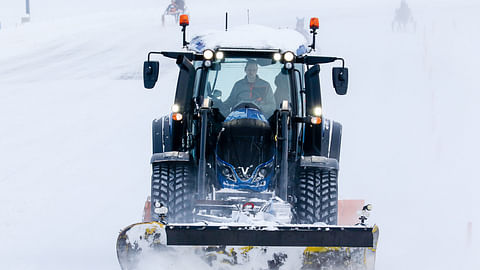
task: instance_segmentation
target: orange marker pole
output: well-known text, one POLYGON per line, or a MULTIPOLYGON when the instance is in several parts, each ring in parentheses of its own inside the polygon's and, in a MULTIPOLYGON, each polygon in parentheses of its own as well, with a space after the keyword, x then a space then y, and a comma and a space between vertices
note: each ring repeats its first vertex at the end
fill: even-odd
POLYGON ((149 195, 145 203, 143 217, 143 222, 148 222, 152 221, 151 212, 151 200, 149 195))

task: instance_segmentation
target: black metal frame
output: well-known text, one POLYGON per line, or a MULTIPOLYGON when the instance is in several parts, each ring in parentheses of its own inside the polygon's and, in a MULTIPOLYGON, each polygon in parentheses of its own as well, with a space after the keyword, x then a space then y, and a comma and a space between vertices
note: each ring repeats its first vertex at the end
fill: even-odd
POLYGON ((375 244, 374 231, 376 227, 348 227, 328 226, 324 227, 312 226, 279 226, 275 228, 277 230, 270 230, 268 226, 196 226, 175 224, 170 226, 166 224, 167 242, 167 246, 219 246, 223 245, 234 246, 264 246, 319 247, 355 247, 374 248, 375 244))

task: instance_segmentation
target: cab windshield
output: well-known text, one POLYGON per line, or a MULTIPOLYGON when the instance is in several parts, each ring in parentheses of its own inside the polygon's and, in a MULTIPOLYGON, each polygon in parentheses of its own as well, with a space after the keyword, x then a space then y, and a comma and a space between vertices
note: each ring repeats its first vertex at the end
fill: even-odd
POLYGON ((266 118, 270 118, 275 110, 279 108, 282 101, 287 100, 291 102, 291 98, 290 79, 287 71, 282 63, 272 61, 272 59, 258 58, 226 58, 222 60, 214 62, 207 73, 205 88, 203 95, 213 99, 213 107, 218 108, 225 117, 238 106, 243 106, 247 104, 252 107, 257 108, 264 114, 266 118))

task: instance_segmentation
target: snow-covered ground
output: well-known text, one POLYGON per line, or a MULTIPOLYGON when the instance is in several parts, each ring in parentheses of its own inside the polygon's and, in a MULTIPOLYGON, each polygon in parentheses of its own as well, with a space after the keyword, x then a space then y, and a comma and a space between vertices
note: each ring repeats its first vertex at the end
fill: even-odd
MULTIPOLYGON (((153 91, 142 89, 141 68, 148 50, 179 49, 181 44, 181 30, 170 21, 162 29, 160 15, 169 0, 32 1, 32 22, 25 25, 18 24, 24 11, 21 1, 1 0, 0 6, 0 191, 0 269, 119 269, 115 252, 116 235, 121 228, 140 220, 144 201, 150 190, 150 124, 152 119, 167 112, 172 102, 177 69, 172 61, 161 59, 161 81, 153 91)), ((417 24, 416 32, 393 33, 390 28, 393 14, 400 1, 346 0, 323 2, 313 0, 297 1, 187 1, 191 16, 190 36, 206 29, 221 30, 224 26, 224 12, 228 10, 231 26, 246 24, 248 8, 251 23, 294 28, 297 17, 320 17, 319 45, 323 55, 344 56, 350 69, 349 95, 340 97, 335 95, 330 82, 330 70, 324 69, 325 114, 343 123, 344 129, 340 183, 341 198, 363 198, 375 206, 372 220, 381 227, 376 269, 479 269, 480 263, 473 256, 480 254, 479 178, 477 174, 480 130, 476 117, 480 114, 476 66, 480 61, 478 32, 480 5, 476 0, 411 1, 410 5, 417 24), (467 222, 473 222, 473 243, 467 249, 467 222)))

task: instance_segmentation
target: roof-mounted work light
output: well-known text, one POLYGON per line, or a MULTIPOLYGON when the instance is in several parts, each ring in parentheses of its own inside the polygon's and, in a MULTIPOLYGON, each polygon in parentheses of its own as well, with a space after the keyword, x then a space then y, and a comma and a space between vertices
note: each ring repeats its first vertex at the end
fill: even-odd
POLYGON ((274 53, 273 58, 273 60, 278 62, 279 61, 280 61, 282 57, 280 53, 274 53))
POLYGON ((224 53, 221 51, 217 51, 215 55, 215 58, 218 60, 222 60, 224 57, 224 53))
POLYGON ((212 50, 208 49, 203 52, 203 56, 204 60, 212 60, 214 56, 214 52, 212 50))
POLYGON ((295 58, 295 56, 293 52, 289 51, 288 51, 284 53, 283 57, 286 62, 293 62, 295 58))

